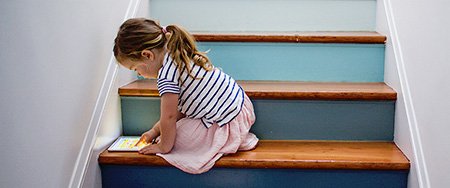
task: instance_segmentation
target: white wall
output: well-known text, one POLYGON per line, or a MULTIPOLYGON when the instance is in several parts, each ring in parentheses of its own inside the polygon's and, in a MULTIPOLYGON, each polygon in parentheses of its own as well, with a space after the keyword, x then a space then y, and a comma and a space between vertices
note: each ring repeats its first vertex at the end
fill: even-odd
POLYGON ((379 9, 377 30, 389 36, 386 48, 386 74, 385 81, 399 93, 396 109, 396 120, 395 141, 411 161, 411 171, 409 179, 409 187, 448 187, 450 180, 448 176, 450 148, 450 140, 448 136, 450 132, 450 100, 448 96, 450 92, 450 39, 448 35, 450 31, 449 19, 450 13, 446 8, 450 7, 450 2, 441 0, 418 0, 414 1, 400 0, 384 0, 378 2, 380 8, 388 5, 388 17, 384 17, 379 9), (391 21, 391 34, 387 26, 387 19, 391 21), (392 37, 392 30, 396 31, 392 37))
MULTIPOLYGON (((118 93, 118 88, 131 82, 132 81, 137 79, 137 74, 133 71, 131 71, 121 66, 120 66, 113 84, 111 93, 105 107, 104 112, 99 129, 95 144, 90 157, 86 172, 81 187, 86 188, 101 188, 101 171, 98 162, 98 156, 108 147, 109 147, 114 140, 122 134, 122 126, 120 97, 118 93)), ((130 17, 149 17, 149 0, 138 0, 130 3, 131 6, 127 15, 123 15, 127 19, 130 17)))
POLYGON ((118 0, 36 0, 32 1, 22 0, 4 1, 0 4, 0 89, 0 166, 2 171, 0 177, 0 187, 67 187, 97 98, 111 55, 113 40, 118 28, 122 22, 128 5, 128 1, 118 0))

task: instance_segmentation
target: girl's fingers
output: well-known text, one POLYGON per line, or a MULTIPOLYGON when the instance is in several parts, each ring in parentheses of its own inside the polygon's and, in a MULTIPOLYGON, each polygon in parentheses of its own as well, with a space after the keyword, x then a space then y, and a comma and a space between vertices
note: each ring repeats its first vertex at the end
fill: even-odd
POLYGON ((148 137, 145 138, 145 143, 150 143, 153 139, 154 138, 148 137))
POLYGON ((147 149, 148 151, 147 147, 149 146, 146 146, 142 148, 139 150, 140 155, 141 154, 147 154, 147 149))
POLYGON ((154 152, 154 147, 151 146, 153 145, 150 145, 146 146, 140 149, 139 152, 141 154, 148 154, 146 155, 151 154, 156 154, 155 150, 154 152))
POLYGON ((139 140, 135 145, 136 146, 137 146, 143 142, 144 140, 145 142, 146 137, 143 135, 142 135, 139 140))
POLYGON ((159 143, 161 139, 161 137, 159 136, 155 139, 155 143, 159 143))
POLYGON ((153 130, 153 133, 152 130, 150 130, 148 131, 141 135, 143 136, 140 137, 144 137, 144 140, 146 144, 153 142, 151 141, 155 139, 155 137, 159 136, 157 135, 155 135, 153 130))

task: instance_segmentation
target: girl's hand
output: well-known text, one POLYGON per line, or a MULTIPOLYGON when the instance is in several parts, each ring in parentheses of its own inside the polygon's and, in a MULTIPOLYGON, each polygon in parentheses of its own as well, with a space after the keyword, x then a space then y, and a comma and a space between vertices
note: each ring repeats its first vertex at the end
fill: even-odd
POLYGON ((136 146, 143 142, 147 144, 151 142, 151 141, 155 139, 160 135, 153 129, 150 130, 142 134, 139 141, 136 144, 136 146))
POLYGON ((153 144, 146 146, 140 149, 139 152, 141 154, 145 154, 147 155, 159 153, 163 153, 163 151, 161 149, 160 144, 153 144))
POLYGON ((146 143, 150 143, 154 138, 155 140, 155 136, 158 136, 153 133, 155 132, 152 132, 152 129, 146 132, 141 135, 141 139, 139 140, 143 140, 146 143))

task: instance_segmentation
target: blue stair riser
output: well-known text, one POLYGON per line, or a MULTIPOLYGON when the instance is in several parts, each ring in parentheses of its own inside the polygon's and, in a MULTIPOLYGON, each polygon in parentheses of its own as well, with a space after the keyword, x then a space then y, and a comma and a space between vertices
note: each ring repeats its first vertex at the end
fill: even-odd
POLYGON ((156 19, 163 25, 178 24, 190 31, 374 31, 376 27, 376 0, 306 0, 295 1, 289 0, 267 1, 254 0, 236 1, 203 0, 195 1, 164 0, 150 0, 150 18, 156 19))
MULTIPOLYGON (((320 101, 298 100, 252 100, 254 106, 257 119, 251 130, 254 133, 261 139, 290 140, 354 140, 377 141, 393 141, 394 127, 394 117, 395 101, 320 101)), ((160 98, 156 97, 121 97, 122 109, 123 131, 123 135, 139 135, 151 128, 159 119, 160 115, 160 98)))
POLYGON ((287 43, 228 43, 204 42, 199 44, 199 48, 203 51, 211 50, 208 55, 215 66, 221 68, 228 74, 237 80, 263 80, 286 81, 327 81, 368 82, 384 82, 384 59, 385 45, 351 44, 309 44, 287 43))
POLYGON ((203 42, 198 44, 200 51, 211 51, 207 54, 214 66, 222 68, 228 74, 236 80, 283 81, 325 81, 348 82, 384 82, 384 59, 385 45, 379 44, 310 44, 288 43, 249 43, 203 42))
POLYGON ((296 187, 333 188, 337 187, 354 188, 406 188, 408 171, 362 170, 328 170, 306 169, 258 169, 236 168, 214 168, 204 174, 196 175, 185 173, 180 170, 173 167, 139 166, 105 165, 101 165, 102 171, 102 182, 104 188, 143 187, 244 187, 296 187))

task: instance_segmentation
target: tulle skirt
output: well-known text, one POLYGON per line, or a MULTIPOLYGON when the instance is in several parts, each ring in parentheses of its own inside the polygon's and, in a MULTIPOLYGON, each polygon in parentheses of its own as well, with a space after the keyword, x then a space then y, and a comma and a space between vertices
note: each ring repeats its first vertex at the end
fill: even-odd
POLYGON ((203 124, 200 119, 185 118, 181 119, 177 122, 177 131, 175 143, 173 149, 168 154, 156 154, 163 158, 172 165, 188 173, 194 174, 198 174, 206 172, 213 167, 216 161, 226 154, 230 154, 235 153, 239 150, 250 150, 256 147, 258 139, 255 135, 248 132, 255 121, 255 116, 253 106, 249 98, 245 94, 244 103, 240 113, 229 123, 221 127, 216 124, 207 129, 203 124))

